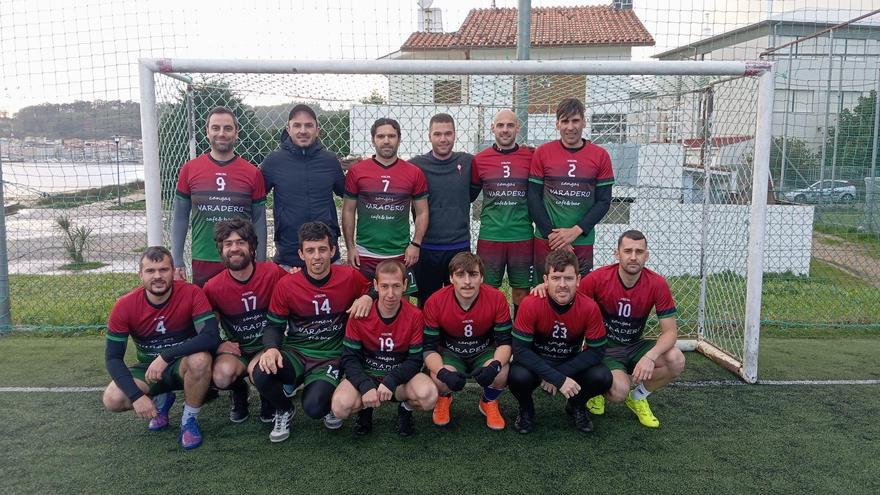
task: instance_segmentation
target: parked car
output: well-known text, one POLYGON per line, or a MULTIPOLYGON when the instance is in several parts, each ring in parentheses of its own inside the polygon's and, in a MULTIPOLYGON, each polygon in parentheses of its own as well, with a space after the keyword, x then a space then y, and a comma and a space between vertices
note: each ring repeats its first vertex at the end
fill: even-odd
POLYGON ((783 199, 796 203, 852 203, 856 198, 857 192, 855 186, 846 181, 840 180, 826 180, 824 181, 818 181, 806 188, 793 190, 783 194, 783 199))

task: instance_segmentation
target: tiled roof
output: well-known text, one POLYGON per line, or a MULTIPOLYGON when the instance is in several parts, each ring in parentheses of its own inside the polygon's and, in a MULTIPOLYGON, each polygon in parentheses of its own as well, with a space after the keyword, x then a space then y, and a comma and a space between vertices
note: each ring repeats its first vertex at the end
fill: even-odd
MULTIPOLYGON (((549 7, 532 9, 531 28, 531 47, 594 45, 652 46, 656 42, 632 10, 618 10, 608 6, 580 6, 576 7, 549 7)), ((517 12, 515 8, 471 9, 457 33, 438 33, 418 32, 412 33, 402 46, 401 50, 423 50, 457 48, 503 48, 516 46, 517 12)))

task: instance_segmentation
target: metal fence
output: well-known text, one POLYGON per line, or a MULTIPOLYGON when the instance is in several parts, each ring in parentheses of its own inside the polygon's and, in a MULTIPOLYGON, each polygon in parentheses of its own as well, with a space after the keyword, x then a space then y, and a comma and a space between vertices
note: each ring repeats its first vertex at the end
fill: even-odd
MULTIPOLYGON (((343 0, 299 5, 257 2, 242 8, 236 17, 249 36, 205 36, 218 8, 158 3, 135 7, 107 1, 51 8, 11 1, 0 13, 0 141, 11 310, 6 316, 15 328, 73 329, 102 327, 114 299, 135 285, 135 261, 146 244, 136 60, 140 57, 379 59, 405 56, 450 59, 465 57, 463 49, 407 53, 405 42, 415 31, 455 32, 466 20, 473 6, 438 0, 428 13, 409 0, 368 6, 343 0), (302 30, 290 30, 291 18, 299 19, 302 30)), ((697 9, 681 9, 676 2, 635 2, 634 14, 654 39, 654 45, 532 49, 531 58, 766 60, 776 64, 771 193, 767 236, 779 241, 767 246, 765 264, 770 268, 764 282, 764 325, 811 327, 878 327, 880 320, 880 241, 876 178, 880 20, 870 2, 796 2, 708 3, 697 9)), ((680 91, 681 102, 663 100, 665 88, 611 79, 596 91, 595 102, 610 107, 626 102, 627 118, 614 111, 592 112, 590 132, 614 154, 619 177, 614 206, 600 230, 600 240, 612 235, 639 211, 627 186, 633 157, 648 150, 656 157, 682 156, 674 171, 663 167, 675 161, 666 157, 658 170, 674 175, 641 192, 643 198, 673 202, 683 209, 705 203, 735 206, 749 196, 747 147, 754 130, 729 125, 729 112, 749 112, 723 91, 680 91), (655 115, 643 121, 628 115, 655 115)), ((239 98, 254 132, 243 137, 238 149, 256 163, 272 148, 291 102, 307 100, 321 104, 325 143, 342 157, 367 154, 362 124, 406 91, 395 93, 388 78, 352 81, 342 90, 316 75, 294 85, 288 80, 265 78, 214 80, 194 74, 190 81, 164 81, 164 116, 182 101, 198 107, 197 95, 231 91, 239 98)), ((684 327, 698 320, 700 292, 740 283, 736 270, 721 271, 692 286, 693 267, 739 259, 746 254, 721 240, 700 256, 685 255, 668 232, 683 230, 698 238, 709 224, 741 231, 740 219, 713 214, 677 217, 651 213, 653 221, 669 223, 648 233, 661 240, 669 234, 669 248, 654 252, 654 266, 674 280, 675 296, 694 312, 683 312, 684 327)), ((183 119, 168 122, 167 133, 191 138, 162 153, 171 181, 175 167, 204 145, 197 123, 183 119)), ((495 107, 488 103, 459 118, 474 125, 459 135, 460 149, 472 151, 487 145, 486 119, 495 107)), ((477 85, 446 82, 419 112, 455 108, 453 95, 477 95, 477 85)), ((530 143, 553 138, 552 120, 529 122, 530 143)), ((426 135, 423 114, 413 111, 405 128, 414 137, 426 135)), ((571 81, 534 78, 527 87, 563 87, 571 81)), ((426 140, 407 139, 407 154, 427 151, 426 140)), ((720 298, 714 311, 738 310, 739 301, 720 298)), ((597 263, 611 262, 605 239, 597 251, 597 263)), ((511 47, 497 50, 498 57, 516 57, 511 47)), ((706 88, 708 81, 694 81, 689 89, 706 88)), ((515 7, 514 2, 494 2, 500 7, 515 7)))

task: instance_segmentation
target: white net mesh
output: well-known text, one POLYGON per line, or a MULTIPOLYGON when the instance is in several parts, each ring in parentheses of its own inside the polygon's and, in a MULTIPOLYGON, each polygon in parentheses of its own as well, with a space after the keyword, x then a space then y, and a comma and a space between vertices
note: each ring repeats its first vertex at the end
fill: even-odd
MULTIPOLYGON (((633 227, 647 234, 651 252, 649 267, 668 277, 677 302, 682 335, 700 336, 740 360, 742 353, 749 208, 755 128, 757 79, 683 76, 607 76, 544 74, 527 76, 363 75, 183 74, 185 80, 157 77, 157 96, 163 205, 169 210, 179 167, 191 156, 208 151, 203 129, 207 113, 216 105, 232 107, 243 126, 237 152, 257 165, 278 146, 290 107, 297 103, 308 103, 318 111, 322 143, 347 163, 373 153, 369 129, 375 119, 386 116, 400 121, 402 132, 400 155, 405 158, 429 151, 428 120, 438 112, 450 113, 456 120, 456 150, 475 153, 492 144, 491 122, 496 111, 514 107, 523 121, 521 142, 534 146, 559 138, 555 126, 555 106, 564 97, 579 97, 587 106, 585 137, 603 146, 611 154, 615 177, 613 206, 597 229, 595 266, 614 262, 612 252, 619 234, 633 227)), ((768 271, 807 271, 808 258, 781 260, 768 271)), ((473 205, 472 240, 477 241, 480 199, 473 205)))

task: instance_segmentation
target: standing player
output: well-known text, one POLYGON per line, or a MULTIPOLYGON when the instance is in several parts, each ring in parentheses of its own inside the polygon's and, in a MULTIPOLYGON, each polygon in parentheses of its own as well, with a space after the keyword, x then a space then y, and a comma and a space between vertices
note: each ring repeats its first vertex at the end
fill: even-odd
POLYGON ((211 380, 211 355, 219 343, 217 323, 209 303, 199 287, 185 282, 173 280, 173 265, 171 253, 163 247, 148 247, 141 257, 139 263, 139 275, 142 285, 119 299, 114 306, 109 317, 105 356, 107 369, 113 380, 104 391, 103 402, 105 409, 116 412, 133 409, 138 417, 150 419, 149 430, 161 430, 168 426, 168 414, 175 396, 166 392, 184 389, 185 404, 180 426, 180 444, 185 449, 197 448, 203 441, 197 419, 211 380), (135 342, 138 363, 128 367, 123 363, 129 335, 135 342), (151 397, 163 396, 161 403, 155 405, 151 397))
POLYGON ((452 258, 448 270, 451 285, 441 289, 428 300, 424 309, 424 362, 440 393, 433 414, 434 425, 443 426, 449 424, 452 393, 463 389, 469 375, 484 389, 478 406, 491 430, 504 430, 505 421, 499 410, 498 398, 506 385, 511 352, 510 335, 511 325, 509 305, 503 293, 483 283, 483 264, 479 257, 469 252, 462 252, 452 258))
POLYGON ((492 127, 495 143, 475 156, 471 180, 472 198, 482 190, 483 198, 477 253, 486 265, 485 282, 495 288, 500 287, 506 267, 515 317, 521 300, 527 295, 532 280, 533 248, 533 230, 528 208, 527 197, 532 149, 518 144, 515 140, 520 128, 519 121, 513 111, 505 109, 498 112, 493 119, 492 127))
POLYGON ((586 399, 605 392, 612 386, 611 372, 602 362, 605 339, 605 329, 599 309, 594 301, 576 292, 577 285, 580 280, 577 257, 569 250, 560 249, 551 252, 546 259, 544 279, 549 297, 526 296, 516 318, 513 334, 514 362, 511 366, 508 381, 511 392, 519 402, 519 414, 514 425, 518 433, 529 433, 533 430, 534 415, 533 390, 541 385, 544 390, 552 394, 559 392, 568 400, 565 411, 573 415, 575 427, 582 432, 592 432, 593 425, 585 406, 586 399))
MULTIPOLYGON (((385 258, 403 261, 409 270, 419 261, 421 244, 428 226, 428 189, 423 172, 416 166, 397 157, 401 136, 399 123, 393 119, 381 118, 375 121, 371 128, 371 134, 376 153, 372 158, 360 161, 351 167, 346 176, 342 220, 349 264, 358 269, 368 279, 373 279, 376 265, 385 258), (409 225, 410 207, 414 212, 414 232, 411 239, 409 225)), ((408 294, 416 293, 417 281, 408 269, 408 294)))
POLYGON ((413 408, 425 411, 433 409, 437 399, 437 389, 427 375, 419 373, 423 365, 422 352, 423 317, 420 311, 402 298, 406 285, 406 268, 399 260, 384 260, 377 265, 374 286, 379 296, 365 319, 350 319, 346 328, 342 363, 346 376, 333 395, 333 413, 340 418, 346 418, 358 411, 355 434, 366 435, 372 430, 372 411, 384 402, 391 400, 398 401, 397 433, 403 437, 413 434, 413 408))
MULTIPOLYGON (((232 422, 239 423, 249 418, 248 397, 249 387, 244 378, 251 375, 263 349, 262 336, 267 323, 267 314, 274 286, 287 273, 275 263, 254 261, 258 240, 250 221, 239 218, 220 222, 215 226, 214 239, 222 260, 227 269, 210 279, 204 286, 205 294, 218 315, 226 339, 218 348, 213 368, 213 382, 218 389, 231 389, 232 406, 229 417, 232 422)), ((263 401, 261 420, 265 422, 273 421, 274 410, 263 401)))
POLYGON ((614 178, 610 158, 605 150, 581 137, 586 124, 584 104, 579 100, 572 97, 561 101, 556 110, 556 127, 560 134, 560 140, 547 143, 537 148, 533 156, 529 180, 528 201, 529 211, 536 227, 534 245, 535 271, 542 270, 548 252, 557 249, 570 249, 577 255, 581 275, 588 273, 593 265, 594 226, 599 223, 610 207, 614 178))
POLYGON ((414 157, 411 161, 423 171, 428 187, 429 222, 421 247, 419 261, 413 268, 419 287, 419 306, 423 307, 427 299, 435 292, 448 283, 447 270, 450 261, 457 253, 470 251, 470 204, 472 200, 469 189, 473 157, 470 153, 454 152, 455 138, 455 125, 453 117, 445 113, 440 113, 431 117, 429 124, 429 138, 432 148, 430 152, 414 157))
MULTIPOLYGON (((320 221, 327 225, 334 234, 333 245, 337 246, 340 229, 333 195, 342 196, 344 192, 344 175, 340 164, 335 154, 325 149, 319 138, 320 130, 315 112, 308 105, 298 104, 291 109, 280 146, 265 159, 260 168, 265 181, 266 195, 274 190, 274 238, 276 250, 274 261, 286 269, 305 266, 298 254, 298 230, 302 224, 311 221, 320 221)), ((334 262, 340 257, 337 249, 334 262)))
MULTIPOLYGON (((608 342, 604 362, 612 370, 613 385, 605 397, 614 402, 624 402, 636 415, 642 425, 652 428, 659 427, 659 422, 650 409, 647 399, 648 395, 677 378, 685 367, 685 356, 675 345, 677 336, 676 308, 668 285, 664 277, 644 267, 649 256, 646 237, 638 230, 628 230, 619 237, 615 256, 620 262, 600 268, 586 276, 579 285, 579 292, 596 300, 603 315, 608 334, 608 342), (655 308, 661 333, 656 341, 642 338, 651 308, 655 308), (633 383, 637 386, 630 392, 633 383)), ((604 414, 604 396, 598 395, 588 400, 587 407, 595 414, 604 414)))
POLYGON ((207 137, 211 147, 209 152, 185 163, 179 173, 172 214, 171 244, 175 263, 175 279, 186 280, 186 273, 183 252, 190 221, 192 228, 192 283, 201 286, 225 268, 213 241, 213 229, 217 222, 238 216, 252 221, 259 240, 257 261, 265 261, 266 249, 265 186, 260 170, 234 152, 234 144, 238 137, 239 125, 232 111, 224 107, 216 107, 209 113, 207 121, 207 137))
POLYGON ((256 386, 276 410, 274 427, 269 437, 271 442, 280 442, 288 438, 295 407, 289 397, 297 386, 303 384, 302 403, 305 414, 314 419, 323 418, 326 428, 337 429, 342 425, 340 420, 331 415, 331 398, 339 381, 340 359, 346 322, 349 314, 355 317, 365 316, 373 299, 368 295, 369 283, 358 271, 350 267, 330 263, 336 251, 332 231, 322 222, 310 222, 302 225, 299 231, 300 255, 305 262, 305 269, 283 279, 276 285, 269 308, 268 318, 270 323, 263 335, 265 349, 252 376, 256 386), (290 395, 284 391, 284 386, 292 386, 290 395))

